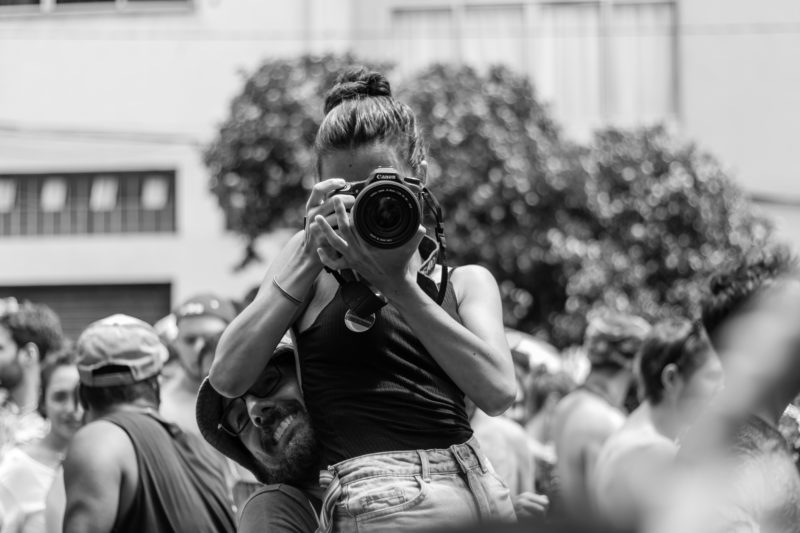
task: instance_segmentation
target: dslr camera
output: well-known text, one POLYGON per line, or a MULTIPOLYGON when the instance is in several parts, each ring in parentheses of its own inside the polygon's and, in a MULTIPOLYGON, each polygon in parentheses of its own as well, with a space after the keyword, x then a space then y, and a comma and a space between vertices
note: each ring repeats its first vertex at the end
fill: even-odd
POLYGON ((421 195, 423 187, 421 180, 411 177, 403 177, 394 168, 379 168, 370 173, 368 178, 362 181, 349 183, 331 195, 349 195, 355 197, 355 202, 350 211, 356 232, 366 242, 374 247, 388 249, 400 247, 412 239, 422 221, 421 195))

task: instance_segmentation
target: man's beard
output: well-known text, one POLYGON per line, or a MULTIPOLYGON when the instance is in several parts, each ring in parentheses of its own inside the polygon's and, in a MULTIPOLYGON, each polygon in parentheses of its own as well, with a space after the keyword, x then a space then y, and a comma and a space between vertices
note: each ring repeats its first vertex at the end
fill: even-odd
POLYGON ((270 466, 259 463, 262 479, 269 483, 284 483, 296 486, 302 486, 316 479, 318 472, 320 453, 318 444, 308 414, 298 401, 293 400, 282 404, 273 409, 264 425, 266 429, 261 432, 261 441, 262 449, 273 456, 278 464, 274 466, 270 466), (294 433, 284 448, 280 450, 276 449, 276 443, 273 437, 276 424, 290 415, 294 415, 296 419, 294 433))
POLYGON ((17 355, 14 360, 4 365, 0 366, 0 387, 12 392, 14 390, 19 386, 23 379, 24 373, 22 366, 19 362, 19 356, 17 355))

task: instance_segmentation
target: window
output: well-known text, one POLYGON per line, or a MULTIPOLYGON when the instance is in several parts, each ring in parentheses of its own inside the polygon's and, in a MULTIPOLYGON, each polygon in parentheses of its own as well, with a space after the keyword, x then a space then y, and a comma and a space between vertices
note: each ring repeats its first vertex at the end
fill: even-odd
POLYGON ((14 207, 16 203, 16 191, 17 189, 15 180, 6 178, 2 178, 0 181, 0 213, 9 213, 14 207))
POLYGON ((118 187, 118 180, 113 176, 98 176, 92 181, 89 205, 92 211, 110 211, 114 209, 117 203, 118 187))
POLYGON ((396 10, 392 13, 393 37, 396 48, 394 56, 398 58, 399 68, 403 74, 407 75, 430 64, 440 62, 453 62, 457 60, 457 50, 455 44, 455 30, 452 10, 448 8, 433 8, 429 9, 402 9, 396 10))
POLYGON ((555 117, 573 137, 585 137, 594 129, 609 124, 628 126, 674 119, 677 113, 675 12, 675 0, 531 0, 501 3, 485 0, 481 3, 469 3, 464 0, 454 0, 425 8, 396 7, 390 12, 397 60, 402 75, 407 75, 433 62, 464 62, 480 69, 498 62, 531 77, 541 99, 550 103, 555 117))
POLYGON ((526 63, 524 39, 525 34, 523 10, 523 5, 517 5, 475 6, 469 5, 464 8, 464 29, 462 37, 463 43, 464 59, 475 67, 482 68, 501 63, 509 66, 518 72, 526 72, 526 63))
POLYGON ((175 176, 173 171, 148 171, 144 172, 117 172, 47 175, 36 174, 18 175, 0 175, 0 236, 134 233, 175 231, 175 176))
POLYGON ((66 203, 67 195, 67 183, 63 178, 57 177, 50 177, 43 181, 40 198, 41 210, 46 213, 58 212, 63 210, 66 203))
POLYGON ((675 92, 675 10, 673 1, 638 0, 594 0, 589 2, 554 1, 540 4, 538 31, 535 41, 534 79, 542 97, 552 103, 556 118, 575 136, 584 137, 594 128, 610 123, 622 126, 629 126, 671 119, 676 115, 675 92))
POLYGON ((79 12, 88 11, 117 12, 166 11, 172 11, 176 10, 185 11, 187 7, 191 7, 193 0, 0 0, 0 13, 37 13, 79 12), (29 7, 17 7, 19 6, 31 6, 29 7))
POLYGON ((142 194, 141 201, 143 209, 150 210, 161 210, 166 207, 169 199, 169 182, 163 175, 150 175, 145 177, 142 188, 142 194))

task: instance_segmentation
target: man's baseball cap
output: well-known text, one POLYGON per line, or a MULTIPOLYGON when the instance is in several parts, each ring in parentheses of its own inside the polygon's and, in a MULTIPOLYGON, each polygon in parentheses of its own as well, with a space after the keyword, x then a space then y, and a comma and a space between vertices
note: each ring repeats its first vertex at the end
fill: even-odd
POLYGON ((212 316, 217 317, 229 324, 236 317, 237 313, 236 307, 231 300, 218 297, 212 294, 200 294, 190 298, 176 308, 174 312, 176 323, 180 323, 181 320, 188 317, 205 316, 212 316))
MULTIPOLYGON (((218 451, 247 469, 258 478, 260 470, 255 459, 238 437, 234 437, 222 430, 220 426, 225 408, 230 400, 217 392, 210 383, 208 378, 205 378, 200 387, 196 403, 196 418, 201 435, 218 451)), ((290 343, 281 342, 276 348, 268 365, 276 364, 290 358, 292 366, 295 367, 294 348, 290 343)), ((263 483, 270 483, 270 480, 258 479, 263 483)))
POLYGON ((154 328, 142 320, 126 315, 116 314, 92 323, 81 333, 76 345, 80 380, 83 385, 95 387, 107 387, 133 384, 159 374, 167 357, 167 349, 160 340, 154 328))
POLYGON ((593 366, 617 366, 623 368, 631 368, 636 354, 651 328, 650 324, 639 316, 608 310, 599 313, 590 319, 585 335, 585 346, 589 360, 593 366))

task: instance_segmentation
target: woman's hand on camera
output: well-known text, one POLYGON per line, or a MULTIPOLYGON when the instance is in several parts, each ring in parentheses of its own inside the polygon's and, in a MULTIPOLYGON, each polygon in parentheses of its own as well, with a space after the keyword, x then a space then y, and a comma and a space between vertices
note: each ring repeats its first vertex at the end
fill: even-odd
POLYGON ((336 270, 353 269, 371 285, 388 296, 390 288, 397 288, 398 283, 406 279, 416 281, 416 273, 419 267, 419 258, 414 254, 426 232, 424 226, 420 225, 416 234, 409 242, 397 248, 389 249, 379 249, 366 244, 358 235, 353 226, 343 197, 336 196, 333 200, 338 231, 334 229, 327 219, 318 215, 315 220, 326 242, 326 246, 321 246, 317 251, 322 262, 327 267, 336 270))
MULTIPOLYGON (((327 251, 330 256, 337 257, 336 250, 331 247, 320 227, 317 217, 321 217, 331 227, 337 227, 337 215, 334 208, 331 194, 345 186, 346 180, 334 178, 315 184, 312 190, 306 205, 305 252, 316 261, 320 260, 318 250, 322 249, 327 251)), ((348 209, 353 204, 355 199, 351 196, 338 197, 348 209)))

